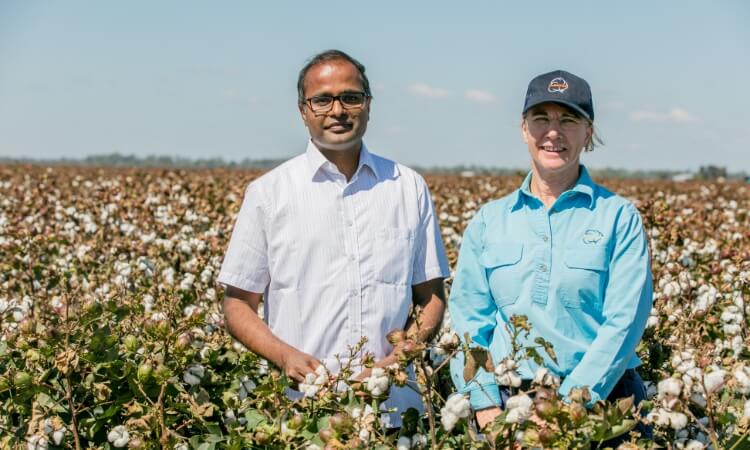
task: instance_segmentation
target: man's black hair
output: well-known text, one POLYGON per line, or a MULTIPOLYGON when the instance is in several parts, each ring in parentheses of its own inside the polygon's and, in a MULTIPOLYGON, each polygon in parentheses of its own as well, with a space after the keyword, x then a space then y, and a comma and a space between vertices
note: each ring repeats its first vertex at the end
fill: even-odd
POLYGON ((372 97, 368 78, 365 73, 365 67, 358 61, 344 52, 336 49, 330 49, 317 54, 312 57, 299 72, 297 84, 298 96, 298 103, 302 105, 305 101, 304 86, 304 80, 306 75, 312 67, 324 62, 339 60, 347 61, 356 67, 359 73, 364 92, 368 97, 372 97))

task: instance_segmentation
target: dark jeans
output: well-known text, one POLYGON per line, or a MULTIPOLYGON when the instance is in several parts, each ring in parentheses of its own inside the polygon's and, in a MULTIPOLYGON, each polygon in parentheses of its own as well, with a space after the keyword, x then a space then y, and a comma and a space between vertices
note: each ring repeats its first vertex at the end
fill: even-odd
MULTIPOLYGON (((608 401, 613 402, 618 399, 628 397, 634 395, 634 405, 637 406, 641 401, 645 400, 647 395, 645 386, 641 378, 635 369, 627 369, 621 378, 616 384, 607 399, 608 401)), ((616 438, 604 442, 598 447, 602 448, 609 447, 615 448, 620 444, 629 440, 629 432, 616 438)), ((651 428, 646 426, 639 422, 635 429, 641 434, 642 438, 652 439, 653 436, 651 428)), ((505 404, 511 395, 507 387, 500 387, 501 407, 505 409, 505 404)), ((528 389, 530 384, 527 380, 524 380, 523 389, 528 389)))

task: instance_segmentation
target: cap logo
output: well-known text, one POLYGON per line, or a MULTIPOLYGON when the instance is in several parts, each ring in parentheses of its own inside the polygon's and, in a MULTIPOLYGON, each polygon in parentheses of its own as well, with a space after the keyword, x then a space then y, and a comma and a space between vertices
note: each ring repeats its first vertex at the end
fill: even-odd
POLYGON ((552 93, 561 93, 568 89, 568 84, 565 79, 561 77, 557 77, 550 81, 548 87, 548 91, 552 93))

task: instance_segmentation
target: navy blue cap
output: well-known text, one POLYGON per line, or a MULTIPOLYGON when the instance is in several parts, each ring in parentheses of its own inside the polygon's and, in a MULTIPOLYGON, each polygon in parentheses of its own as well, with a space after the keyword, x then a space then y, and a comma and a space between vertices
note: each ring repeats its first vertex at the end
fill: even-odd
POLYGON ((524 114, 531 108, 542 103, 549 102, 559 103, 571 108, 589 120, 594 121, 594 112, 591 92, 589 84, 584 80, 566 71, 556 70, 536 77, 530 82, 527 90, 523 112, 524 114))

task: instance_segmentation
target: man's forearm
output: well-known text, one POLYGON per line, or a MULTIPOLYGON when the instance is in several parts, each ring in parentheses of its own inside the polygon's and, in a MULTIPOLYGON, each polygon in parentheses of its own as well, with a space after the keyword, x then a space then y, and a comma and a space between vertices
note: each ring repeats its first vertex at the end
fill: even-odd
POLYGON ((260 318, 255 310, 243 300, 227 297, 224 301, 223 305, 227 328, 231 335, 251 351, 267 359, 279 367, 283 367, 283 357, 285 352, 289 352, 291 347, 276 337, 271 331, 265 322, 260 318))
POLYGON ((407 323, 406 330, 408 336, 415 336, 421 342, 428 342, 438 331, 444 315, 445 307, 445 301, 434 294, 426 301, 419 305, 419 309, 415 308, 414 317, 411 317, 407 323))

